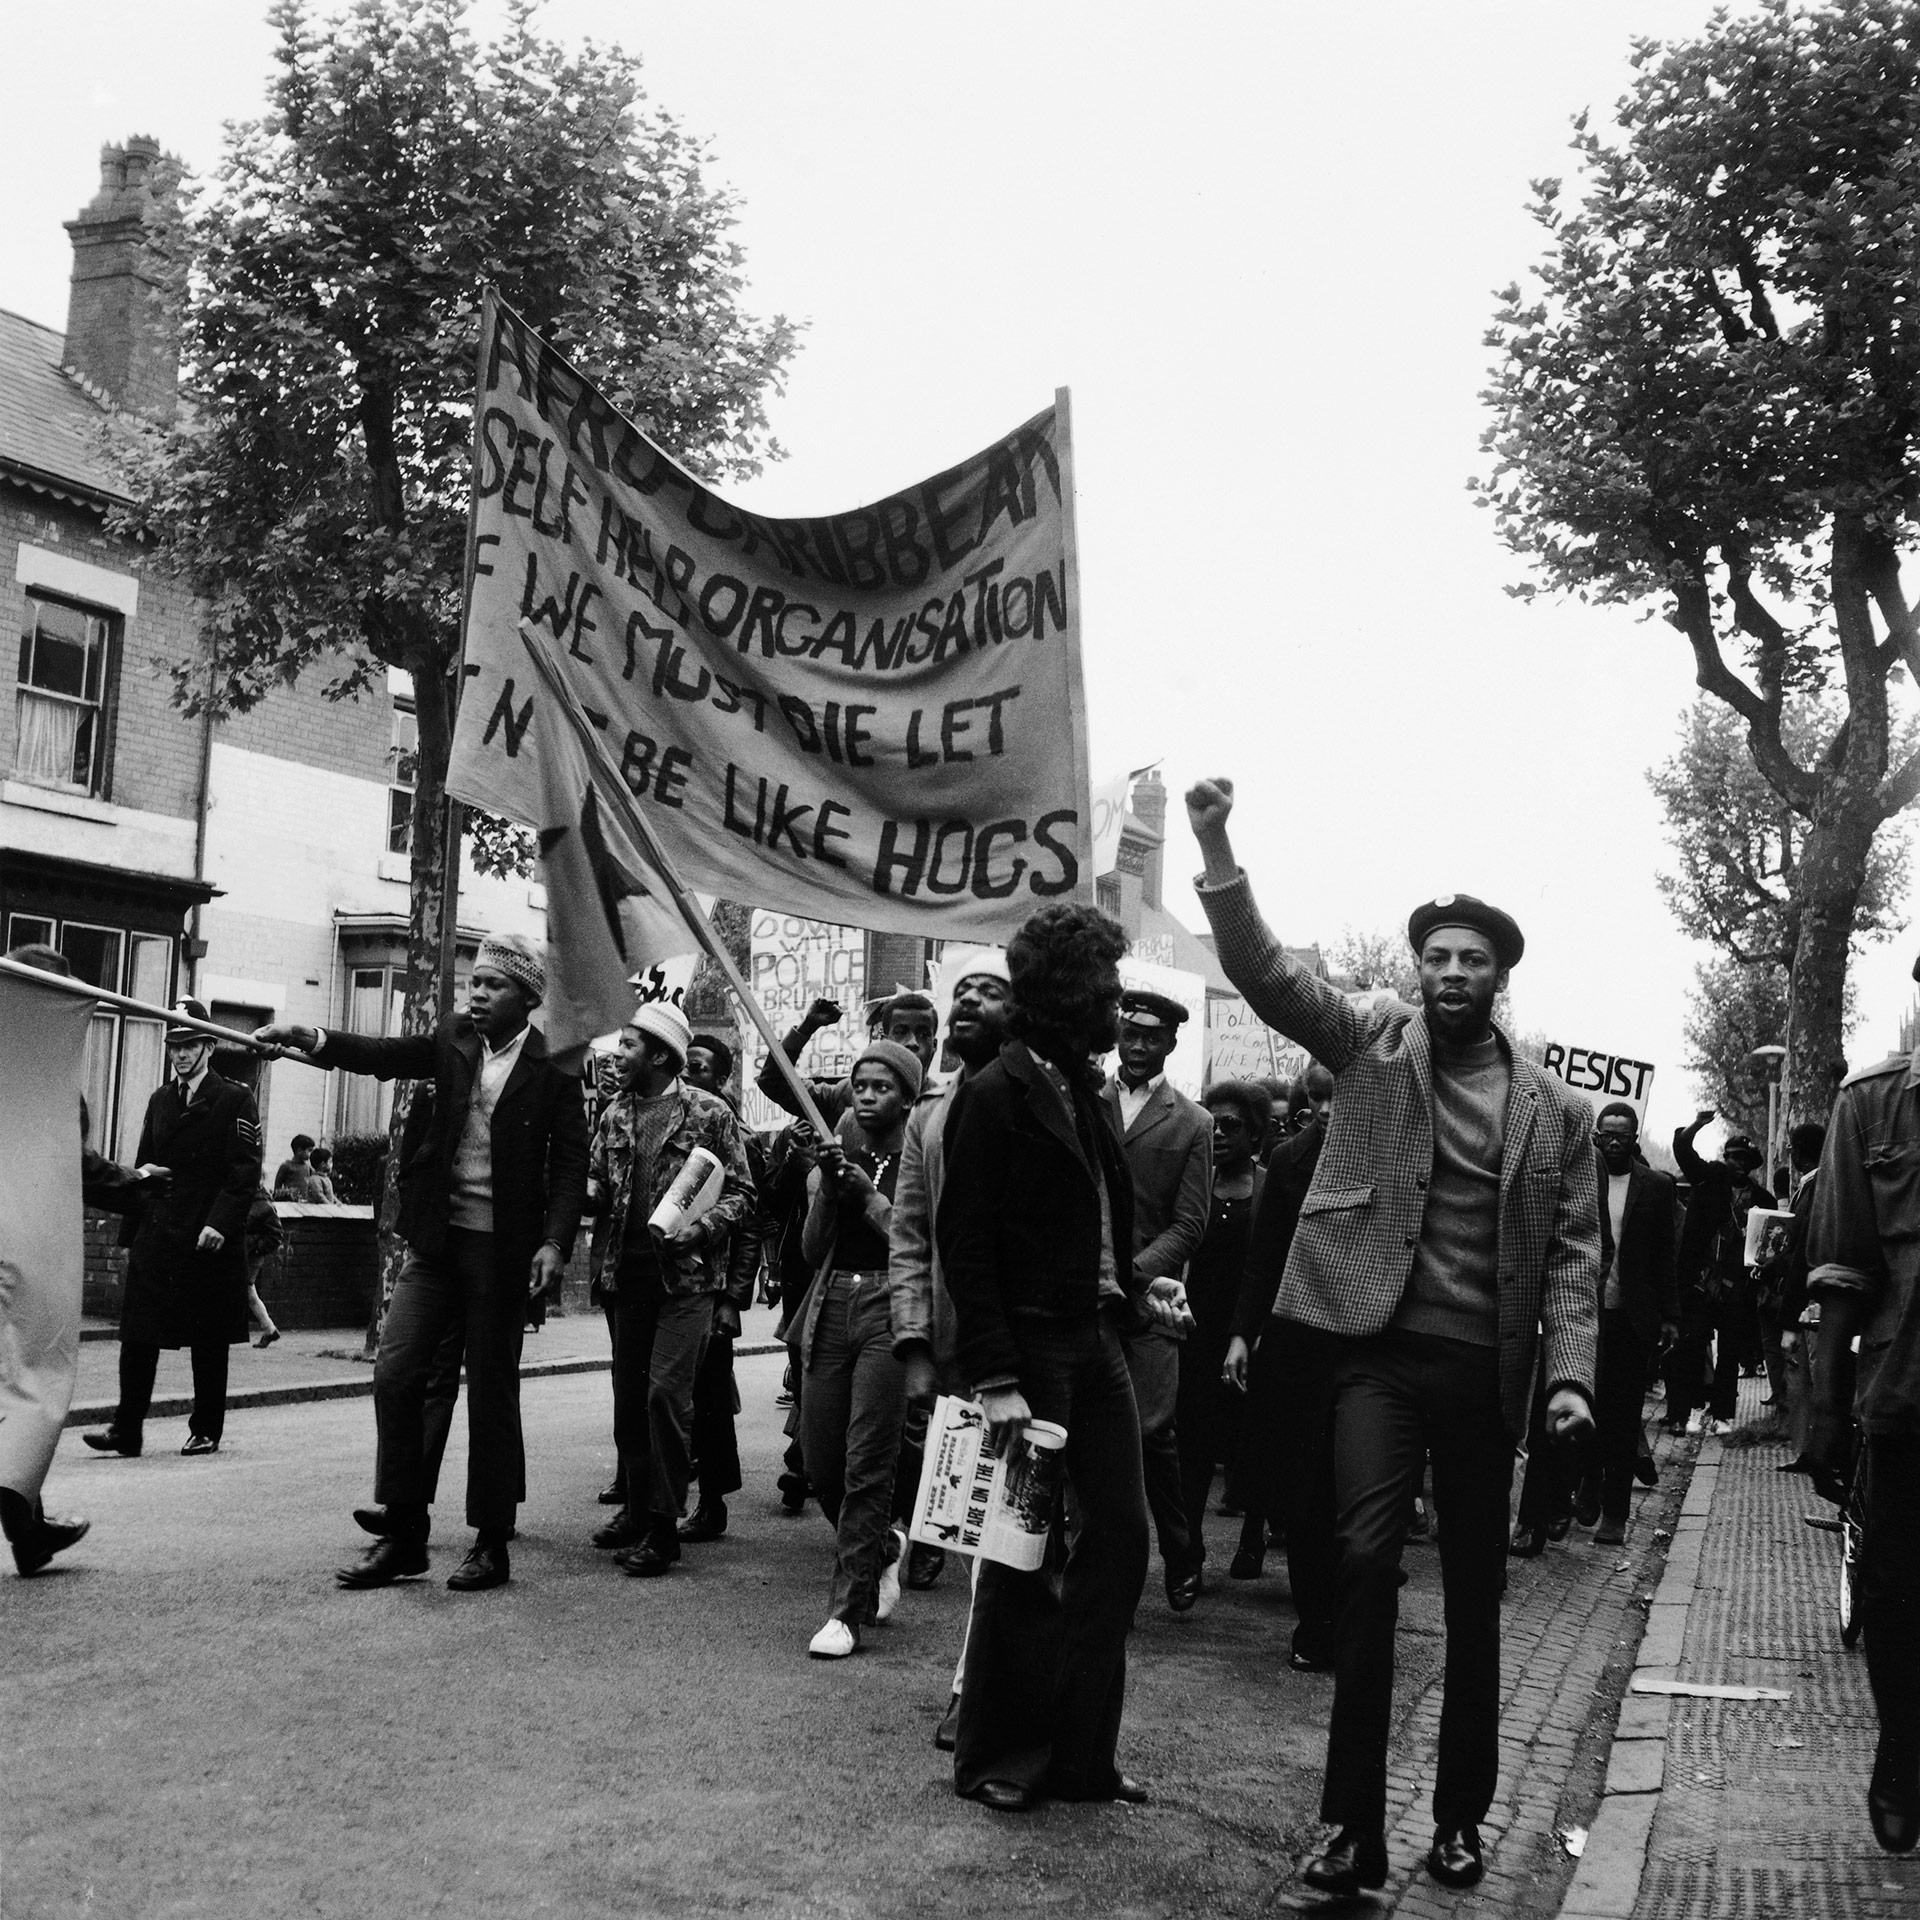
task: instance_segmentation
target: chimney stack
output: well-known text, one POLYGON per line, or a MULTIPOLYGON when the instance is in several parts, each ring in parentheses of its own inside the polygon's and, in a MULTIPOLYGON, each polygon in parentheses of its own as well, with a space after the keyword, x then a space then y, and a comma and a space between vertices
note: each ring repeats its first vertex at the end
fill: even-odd
POLYGON ((1164 836, 1167 805, 1166 790, 1157 770, 1151 770, 1133 785, 1129 808, 1137 820, 1157 838, 1145 860, 1142 877, 1142 896, 1146 905, 1157 909, 1163 907, 1164 836))
POLYGON ((101 188, 92 202, 66 227, 72 241, 73 265, 65 343, 66 367, 115 405, 165 423, 172 419, 177 403, 178 325, 166 238, 177 211, 178 163, 162 154, 157 139, 134 135, 123 147, 108 145, 101 150, 101 188))

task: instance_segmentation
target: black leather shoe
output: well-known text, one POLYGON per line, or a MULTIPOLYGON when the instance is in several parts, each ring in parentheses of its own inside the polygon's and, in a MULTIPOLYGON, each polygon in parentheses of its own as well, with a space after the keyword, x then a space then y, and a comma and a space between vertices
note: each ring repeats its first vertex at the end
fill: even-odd
POLYGON ((1299 1870, 1302 1881, 1319 1891, 1348 1896, 1384 1886, 1387 1874, 1387 1857, 1383 1835, 1342 1826, 1325 1846, 1307 1858, 1299 1870))
POLYGON ((389 1532, 390 1524, 386 1509, 382 1506, 354 1508, 352 1516, 357 1525, 364 1531, 378 1538, 386 1538, 389 1532))
POLYGON ((217 1453, 219 1449, 219 1442, 202 1434, 192 1434, 181 1450, 183 1456, 196 1456, 217 1453))
POLYGON ((709 1506, 703 1504, 677 1526, 677 1538, 684 1542, 708 1542, 722 1537, 727 1531, 728 1515, 724 1500, 709 1506))
POLYGON ((509 1554, 504 1541, 476 1541, 446 1584, 450 1590, 464 1592, 487 1590, 507 1583, 510 1576, 509 1554))
POLYGON ((785 1511, 791 1514, 798 1514, 804 1507, 808 1494, 808 1482, 805 1475, 789 1472, 779 1476, 777 1484, 785 1511))
POLYGON ((592 1545, 597 1549, 621 1552, 637 1547, 648 1538, 647 1530, 622 1513, 595 1530, 590 1537, 592 1545))
POLYGON ((946 1710, 936 1729, 933 1744, 940 1751, 951 1752, 955 1749, 957 1738, 957 1727, 960 1699, 959 1693, 951 1696, 946 1710))
POLYGON ((615 1556, 615 1564, 630 1576, 641 1578, 659 1577, 670 1572, 678 1561, 677 1550, 668 1554, 656 1540, 649 1538, 615 1556))
POLYGON ((1248 1545, 1240 1547, 1234 1555, 1229 1567, 1229 1577, 1236 1580, 1249 1580, 1261 1577, 1264 1570, 1265 1547, 1248 1545))
POLYGON ((597 1503, 601 1505, 622 1506, 626 1505, 626 1494, 623 1482, 617 1477, 597 1494, 597 1503))
POLYGON ((1565 1540, 1570 1532, 1573 1520, 1572 1513, 1557 1516, 1549 1522, 1545 1530, 1547 1540, 1558 1543, 1565 1540))
POLYGON ((1634 1465, 1634 1478, 1641 1485, 1648 1488, 1658 1485, 1660 1477, 1659 1468, 1649 1453, 1637 1455, 1634 1465))
POLYGON ((1911 1852, 1920 1841, 1920 1755, 1902 1766, 1889 1755, 1884 1740, 1877 1754, 1868 1796, 1869 1813, 1876 1840, 1889 1853, 1911 1852))
POLYGON ((12 1550, 18 1572, 23 1576, 30 1576, 42 1570, 56 1554, 76 1544, 90 1529, 90 1522, 83 1518, 61 1519, 43 1514, 29 1528, 23 1537, 12 1542, 12 1550))
POLYGON ((1450 1888, 1460 1889, 1474 1886, 1485 1872, 1477 1826, 1467 1826, 1451 1830, 1437 1830, 1426 1859, 1428 1873, 1434 1880, 1450 1888))
POLYGON ((1595 1526, 1601 1517, 1602 1505, 1601 1492, 1597 1485, 1583 1485, 1575 1502, 1573 1518, 1581 1527, 1595 1526))
POLYGON ((980 1783, 966 1796, 996 1812, 1007 1813, 1023 1813, 1031 1811, 1035 1803, 1035 1795, 1027 1787, 1011 1781, 988 1779, 980 1783))
POLYGON ((110 1427, 101 1431, 84 1433, 82 1437, 83 1443, 96 1451, 117 1453, 130 1457, 138 1457, 142 1450, 142 1443, 137 1440, 130 1442, 124 1440, 114 1428, 110 1427))
POLYGON ((1202 1575, 1199 1567, 1178 1576, 1168 1574, 1166 1589, 1169 1605, 1175 1613, 1183 1614, 1192 1610, 1202 1590, 1202 1575))
POLYGON ((923 1591, 932 1588, 938 1580, 946 1563, 945 1549, 918 1542, 910 1544, 903 1580, 904 1585, 910 1590, 923 1591))
POLYGON ((1046 1797, 1068 1802, 1147 1804, 1151 1797, 1146 1786, 1116 1770, 1107 1781, 1097 1786, 1089 1786, 1067 1776, 1049 1775, 1044 1790, 1046 1797))
POLYGON ((1517 1527, 1513 1535, 1508 1549, 1510 1556, 1524 1558, 1537 1557, 1544 1552, 1545 1535, 1539 1528, 1517 1527))
POLYGON ((1333 1663, 1331 1659, 1317 1658, 1296 1648, 1289 1653, 1289 1666, 1294 1671, 1308 1673, 1327 1673, 1333 1671, 1333 1663))
POLYGON ((357 1563, 337 1570, 336 1579, 341 1587, 355 1590, 382 1587, 399 1580, 425 1574, 430 1566, 425 1541, 398 1541, 390 1537, 384 1537, 365 1551, 357 1563))

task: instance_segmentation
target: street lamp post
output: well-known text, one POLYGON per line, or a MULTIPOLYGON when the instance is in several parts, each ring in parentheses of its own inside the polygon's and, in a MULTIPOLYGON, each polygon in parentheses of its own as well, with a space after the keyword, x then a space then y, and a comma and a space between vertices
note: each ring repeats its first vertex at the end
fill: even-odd
POLYGON ((1765 1167, 1768 1184, 1772 1183, 1775 1170, 1779 1163, 1779 1107, 1782 1073, 1788 1049, 1781 1045, 1764 1045, 1750 1051, 1745 1058, 1749 1064, 1758 1064, 1767 1075, 1768 1087, 1768 1118, 1765 1167))

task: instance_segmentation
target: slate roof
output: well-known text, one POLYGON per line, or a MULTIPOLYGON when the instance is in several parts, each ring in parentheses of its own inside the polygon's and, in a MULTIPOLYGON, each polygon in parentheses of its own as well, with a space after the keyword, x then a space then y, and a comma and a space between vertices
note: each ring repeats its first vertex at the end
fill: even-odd
POLYGON ((88 500, 127 498, 125 489, 101 453, 98 429, 108 410, 71 375, 62 372, 64 334, 0 309, 0 471, 40 490, 88 500))

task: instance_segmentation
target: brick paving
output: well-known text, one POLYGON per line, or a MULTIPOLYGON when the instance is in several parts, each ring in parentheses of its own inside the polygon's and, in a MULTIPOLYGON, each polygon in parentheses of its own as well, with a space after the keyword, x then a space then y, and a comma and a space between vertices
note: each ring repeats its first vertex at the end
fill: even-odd
POLYGON ((1308 1912, 1354 1910, 1432 1920, 1444 1917, 1551 1920, 1576 1869, 1557 1831, 1590 1825, 1603 1793, 1616 1712, 1643 1632, 1646 1599, 1658 1578, 1697 1444, 1660 1435, 1655 1453, 1663 1471, 1659 1487, 1637 1495, 1625 1546, 1599 1549, 1581 1527, 1533 1561, 1509 1560, 1510 1588, 1503 1612, 1501 1756, 1494 1805, 1482 1830, 1488 1869, 1481 1886, 1460 1894, 1441 1888, 1423 1870, 1432 1833, 1431 1798, 1443 1690, 1438 1660, 1410 1663, 1404 1625, 1398 1667, 1396 1729, 1390 1756, 1387 1817, 1390 1876, 1384 1892, 1357 1908, 1326 1902, 1293 1880, 1278 1890, 1277 1907, 1308 1912))
MULTIPOLYGON (((1839 1561, 1837 1536, 1805 1526, 1806 1513, 1830 1514, 1802 1478, 1773 1471, 1787 1456, 1784 1444, 1728 1445, 1709 1442, 1702 1458, 1716 1463, 1715 1485, 1675 1677, 1681 1681, 1774 1687, 1791 1694, 1785 1703, 1674 1698, 1666 1710, 1665 1763, 1634 1920, 1770 1920, 1772 1916, 1838 1916, 1842 1920, 1912 1920, 1920 1911, 1920 1856, 1888 1857, 1873 1842, 1864 1807, 1876 1730, 1863 1653, 1840 1644, 1835 1606, 1839 1561)), ((1742 1424, 1757 1421, 1762 1382, 1742 1382, 1742 1424)))

